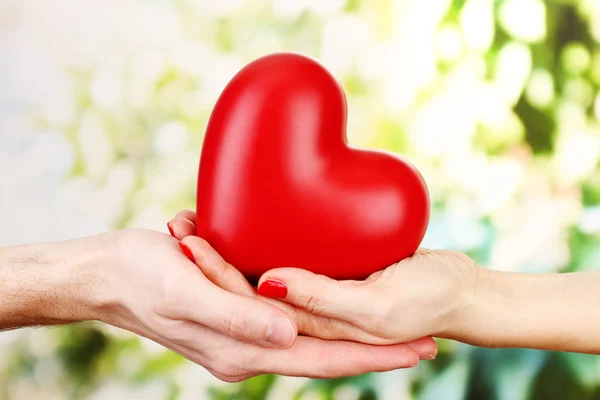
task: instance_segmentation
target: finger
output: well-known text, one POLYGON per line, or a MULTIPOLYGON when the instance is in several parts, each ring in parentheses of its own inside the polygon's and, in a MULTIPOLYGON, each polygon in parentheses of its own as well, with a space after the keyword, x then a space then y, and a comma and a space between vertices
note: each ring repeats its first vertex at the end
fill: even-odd
POLYGON ((304 269, 288 268, 282 268, 269 271, 260 278, 259 283, 258 293, 268 297, 280 298, 284 301, 292 304, 313 314, 317 314, 358 324, 363 323, 373 316, 373 304, 377 304, 374 291, 369 290, 367 285, 363 282, 347 281, 337 281, 322 275, 318 275, 304 269))
POLYGON ((370 372, 383 372, 403 368, 413 367, 418 364, 419 356, 411 347, 404 344, 400 344, 385 346, 379 346, 343 341, 327 341, 309 337, 299 337, 293 347, 282 351, 271 349, 264 349, 265 356, 260 358, 261 362, 259 366, 261 372, 266 373, 273 370, 278 374, 290 376, 300 376, 323 379, 361 375, 370 372))
MULTIPOLYGON (((317 315, 311 314, 290 304, 266 297, 260 296, 261 300, 274 305, 292 315, 298 327, 298 332, 302 334, 329 340, 351 340, 375 344, 389 344, 388 339, 383 339, 362 330, 356 326, 343 321, 317 315)), ((204 239, 194 236, 189 236, 182 241, 189 249, 195 262, 208 279, 223 289, 237 294, 256 297, 256 293, 254 289, 248 282, 241 272, 225 261, 204 239)))
MULTIPOLYGON (((374 344, 387 344, 394 343, 390 340, 378 337, 362 330, 356 326, 346 322, 322 316, 311 314, 290 304, 266 297, 259 297, 264 301, 272 304, 292 315, 297 324, 299 333, 310 336, 330 340, 350 340, 374 344)), ((193 260, 203 272, 207 278, 223 289, 237 294, 256 297, 256 293, 254 289, 240 272, 222 258, 204 239, 194 236, 190 236, 181 241, 189 248, 193 260)))
MULTIPOLYGON (((347 340, 379 345, 396 343, 395 340, 379 337, 363 330, 357 326, 342 320, 316 315, 277 300, 261 296, 262 300, 272 304, 292 316, 298 327, 298 333, 327 340, 347 340)), ((189 249, 192 254, 192 259, 209 279, 218 286, 233 293, 253 297, 257 296, 253 288, 239 271, 229 264, 203 239, 192 235, 182 241, 189 249)), ((422 351, 419 347, 416 351, 426 359, 438 351, 434 341, 431 339, 426 343, 433 344, 422 351)))
POLYGON ((177 216, 169 222, 167 226, 171 235, 179 240, 181 240, 188 236, 196 235, 196 227, 194 222, 179 216, 177 216))
POLYGON ((267 297, 259 296, 261 300, 274 305, 282 309, 292 316, 298 327, 298 333, 307 336, 328 340, 346 340, 379 345, 392 344, 397 342, 390 339, 382 338, 372 334, 349 322, 325 316, 310 313, 291 304, 285 303, 279 300, 267 297))
POLYGON ((256 297, 255 290, 246 279, 243 274, 234 267, 226 262, 205 240, 196 236, 187 236, 181 242, 189 248, 192 258, 191 258, 202 271, 206 277, 216 285, 227 291, 241 295, 256 297))
POLYGON ((413 341, 404 343, 414 349, 419 355, 421 360, 430 360, 434 359, 437 355, 438 351, 438 347, 436 341, 431 337, 425 337, 413 341))
POLYGON ((250 373, 239 366, 239 354, 232 358, 227 354, 229 349, 237 350, 241 348, 254 347, 253 345, 238 341, 197 323, 188 321, 178 321, 177 336, 163 334, 145 329, 139 330, 132 329, 131 331, 147 338, 165 347, 191 361, 202 366, 214 376, 219 379, 226 382, 239 382, 256 375, 256 373, 250 373))
POLYGON ((258 374, 273 373, 281 375, 322 379, 346 377, 359 375, 370 372, 381 372, 417 366, 420 357, 411 347, 404 344, 377 346, 345 341, 329 341, 308 337, 299 337, 291 348, 283 349, 263 348, 239 342, 202 326, 198 326, 186 336, 190 339, 173 341, 169 341, 166 345, 188 358, 207 366, 214 374, 228 381, 238 381, 258 374))
POLYGON ((195 211, 189 210, 182 210, 178 212, 175 217, 180 217, 186 219, 195 224, 196 219, 197 215, 195 211))
MULTIPOLYGON (((270 298, 260 297, 264 301, 268 302, 282 309, 292 316, 298 327, 298 334, 326 340, 341 340, 358 342, 367 344, 382 345, 396 344, 397 340, 389 338, 385 338, 377 336, 349 322, 314 314, 309 313, 290 304, 284 303, 278 300, 270 298)), ((438 352, 438 348, 435 340, 430 337, 425 337, 413 341, 404 343, 413 348, 419 355, 421 360, 429 360, 434 359, 438 352)))
POLYGON ((297 335, 297 328, 291 317, 282 310, 253 297, 242 296, 228 292, 216 286, 200 273, 190 273, 182 282, 178 283, 177 290, 171 297, 172 304, 168 311, 167 317, 174 319, 183 319, 199 323, 233 338, 263 346, 286 348, 293 344, 297 335))

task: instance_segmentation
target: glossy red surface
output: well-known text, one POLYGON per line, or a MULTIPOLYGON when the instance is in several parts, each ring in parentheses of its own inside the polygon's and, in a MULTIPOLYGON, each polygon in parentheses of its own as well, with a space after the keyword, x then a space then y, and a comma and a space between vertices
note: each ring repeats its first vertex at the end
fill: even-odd
POLYGON ((244 67, 224 89, 212 113, 204 140, 199 169, 197 200, 197 234, 204 238, 228 261, 254 281, 267 270, 277 267, 299 267, 337 279, 361 279, 412 254, 422 241, 429 219, 429 196, 424 180, 411 164, 392 154, 351 148, 346 141, 346 100, 341 86, 322 65, 310 58, 290 53, 278 53, 261 58, 244 67))

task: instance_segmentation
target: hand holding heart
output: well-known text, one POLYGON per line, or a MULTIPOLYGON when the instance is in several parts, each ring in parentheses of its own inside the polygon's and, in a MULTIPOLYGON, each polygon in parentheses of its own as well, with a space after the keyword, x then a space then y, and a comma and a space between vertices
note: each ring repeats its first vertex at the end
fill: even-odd
POLYGON ((355 340, 373 344, 385 344, 405 342, 428 335, 436 337, 469 341, 462 330, 470 324, 465 319, 473 298, 479 269, 472 260, 463 254, 452 251, 435 251, 420 249, 411 257, 373 274, 365 281, 339 281, 301 269, 282 268, 269 271, 262 276, 259 283, 259 293, 269 292, 263 289, 272 283, 287 289, 277 297, 314 315, 328 318, 338 324, 343 323, 353 327, 351 334, 355 340))
MULTIPOLYGON (((311 339, 313 355, 325 350, 332 339, 342 339, 344 347, 354 341, 356 351, 373 351, 371 360, 344 357, 345 365, 358 370, 385 368, 373 361, 384 355, 391 361, 390 352, 411 355, 403 341, 424 359, 434 358, 430 335, 488 347, 524 347, 597 353, 600 325, 579 302, 594 303, 597 299, 598 274, 550 275, 534 277, 524 274, 493 272, 478 267, 466 256, 457 252, 418 250, 430 217, 428 191, 418 171, 405 161, 391 154, 354 149, 346 143, 346 106, 344 92, 332 76, 314 60, 295 54, 275 54, 255 61, 240 71, 225 88, 211 115, 203 145, 198 180, 197 212, 182 212, 170 223, 171 231, 187 254, 214 285, 253 302, 270 303, 272 313, 286 312, 295 322, 295 331, 313 338, 299 337, 292 350, 307 345, 304 339, 311 339), (259 284, 257 292, 246 279, 259 284)), ((240 331, 257 324, 245 313, 234 318, 240 331)), ((304 361, 312 360, 303 350, 304 361)), ((277 354, 291 356, 285 349, 277 354)), ((329 358, 324 352, 317 359, 329 358)))
MULTIPOLYGON (((477 269, 469 258, 457 252, 419 250, 414 256, 372 275, 366 281, 339 281, 301 269, 285 268, 271 270, 260 278, 259 295, 279 295, 278 299, 260 298, 278 306, 295 318, 299 334, 332 340, 348 340, 380 345, 405 342, 420 349, 425 345, 430 346, 430 336, 458 338, 461 312, 468 305, 470 298, 469 288, 473 288, 477 269), (266 281, 274 281, 285 290, 275 292, 264 289, 270 285, 266 281)), ((218 286, 233 293, 256 296, 256 292, 237 269, 227 263, 203 240, 196 236, 195 213, 191 211, 182 211, 169 224, 174 236, 194 249, 197 264, 208 278, 218 286)), ((429 357, 421 351, 422 359, 429 357)))

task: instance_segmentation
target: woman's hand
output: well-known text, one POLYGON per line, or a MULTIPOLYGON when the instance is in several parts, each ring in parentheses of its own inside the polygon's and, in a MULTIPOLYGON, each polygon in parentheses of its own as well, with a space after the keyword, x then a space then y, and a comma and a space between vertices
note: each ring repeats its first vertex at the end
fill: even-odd
MULTIPOLYGON (((198 266, 207 278, 211 280, 217 286, 230 292, 268 302, 280 308, 293 317, 296 322, 299 334, 317 338, 331 340, 344 340, 359 341, 376 344, 382 344, 387 341, 381 340, 377 335, 367 332, 353 323, 324 315, 315 314, 300 307, 260 295, 267 293, 257 292, 248 282, 240 272, 221 258, 219 254, 204 240, 196 236, 195 220, 196 214, 191 211, 181 211, 173 220, 168 223, 169 230, 173 236, 180 240, 187 254, 198 266)), ((419 352, 421 359, 433 359, 437 353, 437 347, 432 338, 416 336, 405 343, 419 352)), ((364 304, 365 308, 372 308, 372 305, 364 304)))
POLYGON ((356 327, 361 333, 355 335, 356 339, 364 343, 383 344, 405 342, 428 335, 446 338, 461 339, 461 328, 464 324, 463 317, 471 304, 479 274, 484 273, 472 260, 463 254, 452 251, 435 251, 420 249, 413 256, 374 274, 364 281, 338 281, 303 270, 291 268, 274 269, 264 274, 259 281, 259 293, 268 292, 267 288, 273 285, 287 288, 279 298, 313 314, 344 322, 356 327))

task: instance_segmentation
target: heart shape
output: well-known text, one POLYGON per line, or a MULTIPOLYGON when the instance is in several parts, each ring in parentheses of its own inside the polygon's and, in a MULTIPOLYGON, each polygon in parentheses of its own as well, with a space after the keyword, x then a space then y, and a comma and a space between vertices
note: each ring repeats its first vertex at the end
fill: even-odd
POLYGON ((243 68, 227 85, 217 102, 209 120, 201 154, 197 192, 197 234, 206 240, 230 263, 235 266, 251 281, 256 281, 264 272, 277 267, 299 267, 337 279, 361 279, 413 254, 423 239, 429 220, 429 197, 426 185, 419 172, 408 162, 392 154, 351 148, 346 141, 346 99, 340 84, 322 65, 308 57, 293 53, 276 53, 258 59, 243 68))

